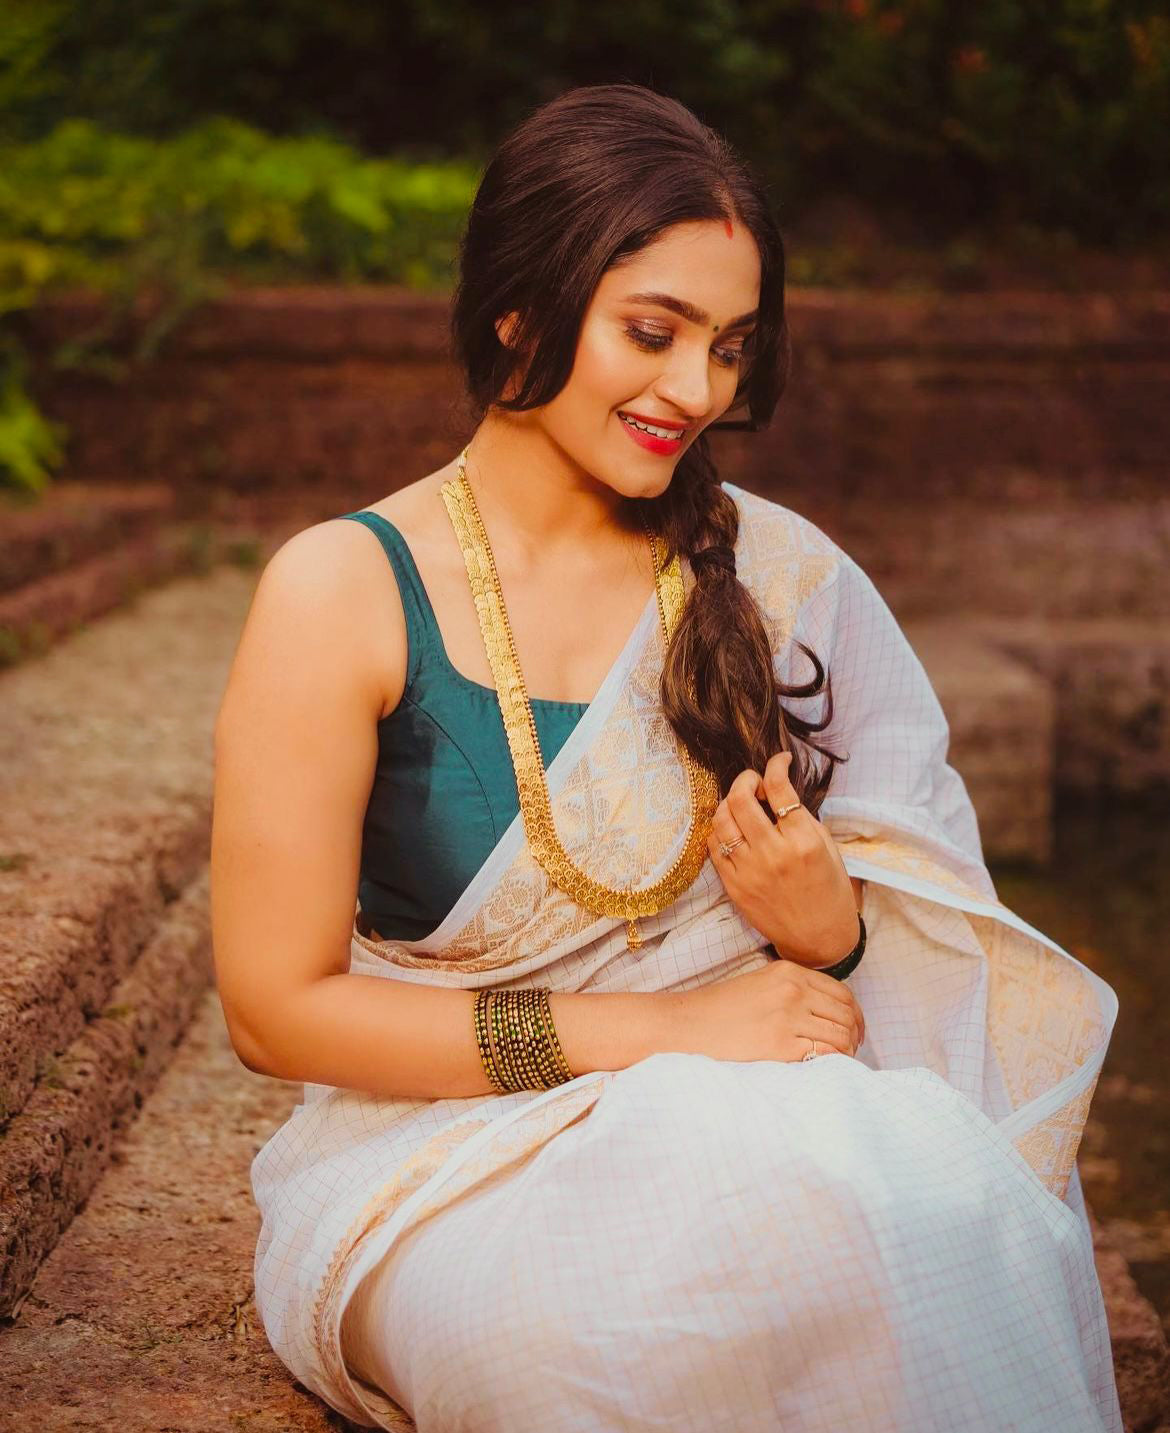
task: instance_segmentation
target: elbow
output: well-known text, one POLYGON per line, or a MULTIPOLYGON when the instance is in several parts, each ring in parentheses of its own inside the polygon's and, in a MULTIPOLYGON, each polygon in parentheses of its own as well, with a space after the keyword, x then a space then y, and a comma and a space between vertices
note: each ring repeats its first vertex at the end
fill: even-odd
POLYGON ((271 1072, 261 1057, 249 1048, 233 1042, 233 1047, 238 1058, 243 1066, 252 1073, 270 1076, 271 1072))
POLYGON ((225 1013, 225 1023, 229 1040, 235 1054, 246 1069, 253 1073, 272 1076, 274 1072, 259 1043, 244 1030, 227 1018, 225 1013))
POLYGON ((270 1076, 274 1073, 262 1054, 254 1047, 244 1042, 233 1041, 233 1047, 238 1058, 245 1068, 255 1074, 270 1076))

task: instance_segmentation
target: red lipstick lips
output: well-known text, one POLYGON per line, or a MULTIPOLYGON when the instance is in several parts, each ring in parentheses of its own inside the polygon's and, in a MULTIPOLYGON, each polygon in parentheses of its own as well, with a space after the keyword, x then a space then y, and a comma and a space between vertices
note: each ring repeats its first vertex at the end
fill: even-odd
POLYGON ((619 416, 626 416, 651 425, 659 427, 676 429, 681 432, 685 431, 692 425, 641 414, 630 410, 619 410, 619 416))
POLYGON ((683 446, 683 439, 687 426, 672 422, 668 423, 663 420, 645 418, 640 415, 621 410, 618 415, 623 428, 638 445, 651 452, 663 456, 677 455, 683 446), (647 432, 625 420, 625 417, 634 418, 640 422, 649 423, 664 430, 668 428, 678 431, 678 437, 666 438, 647 432))

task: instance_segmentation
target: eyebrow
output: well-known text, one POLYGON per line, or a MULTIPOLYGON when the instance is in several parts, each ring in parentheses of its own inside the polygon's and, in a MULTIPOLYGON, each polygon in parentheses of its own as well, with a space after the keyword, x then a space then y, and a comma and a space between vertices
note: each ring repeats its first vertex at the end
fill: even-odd
MULTIPOLYGON (((707 326, 711 321, 711 317, 706 311, 686 301, 665 293, 655 292, 644 292, 625 296, 625 302, 648 304, 663 307, 672 311, 700 326, 707 326)), ((759 312, 758 308, 732 320, 724 326, 725 330, 748 324, 756 320, 759 312)))

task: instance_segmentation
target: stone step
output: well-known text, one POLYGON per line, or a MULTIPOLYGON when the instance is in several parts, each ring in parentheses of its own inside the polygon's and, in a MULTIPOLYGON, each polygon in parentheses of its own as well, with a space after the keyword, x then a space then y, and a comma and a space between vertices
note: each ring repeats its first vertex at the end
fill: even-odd
POLYGON ((0 1320, 0 1406, 20 1405, 20 1423, 0 1426, 58 1433, 84 1428, 91 1433, 236 1433, 320 1433, 349 1426, 294 1380, 270 1349, 256 1313, 252 1285, 252 1261, 259 1224, 248 1181, 251 1158, 300 1097, 300 1087, 252 1074, 241 1065, 230 1047, 217 994, 206 990, 196 1018, 138 1119, 117 1142, 113 1163, 64 1237, 44 1262, 30 1293, 7 1320, 0 1320))
POLYGON ((213 975, 208 914, 208 885, 205 873, 170 906, 128 974, 112 991, 103 1013, 86 1021, 81 1034, 60 1054, 43 1059, 37 1082, 22 1109, 5 1123, 0 1161, 0 1314, 9 1311, 30 1286, 43 1259, 69 1225, 108 1166, 113 1139, 131 1123, 171 1057, 213 975))
POLYGON ((1051 690, 1053 702, 1052 770, 1054 786, 1093 797, 1121 793, 1147 796, 1160 791, 1170 799, 1170 620, 1115 617, 1088 619, 973 617, 969 620, 972 634, 1036 675, 1051 690))
POLYGON ((85 505, 86 484, 63 483, 64 499, 52 487, 33 504, 0 503, 0 669, 44 652, 56 641, 116 608, 130 603, 142 591, 181 575, 205 572, 224 562, 249 570, 260 568, 283 541, 304 527, 351 509, 353 496, 327 489, 303 494, 253 495, 213 491, 183 494, 143 485, 144 501, 135 503, 136 489, 94 484, 96 508, 90 513, 85 505))
POLYGON ((146 588, 206 565, 207 557, 189 525, 165 525, 118 541, 117 545, 0 595, 0 665, 7 666, 45 651, 55 641, 132 599, 146 588))
POLYGON ((901 624, 930 677, 951 727, 950 762, 962 774, 977 811, 987 856, 992 860, 1049 861, 1052 798, 1057 791, 1093 798, 1121 794, 1170 796, 1170 621, 1147 619, 1016 619, 975 616, 965 619, 912 617, 901 624))
POLYGON ((864 568, 901 619, 953 615, 1081 621, 1115 618, 1170 621, 1170 483, 1163 497, 1144 501, 1113 500, 1021 499, 988 502, 956 497, 897 502, 880 490, 846 502, 794 495, 790 504, 820 526, 864 568))
MULTIPOLYGON (((115 1162, 41 1270, 15 1317, 0 1324, 0 1388, 5 1406, 20 1405, 20 1427, 55 1433, 84 1428, 90 1433, 216 1433, 316 1433, 352 1427, 296 1381, 271 1351, 255 1307, 251 1267, 259 1225, 248 1179, 253 1156, 300 1098, 300 1086, 252 1074, 241 1065, 230 1047, 216 991, 209 990, 172 1063, 133 1126, 119 1142, 115 1162)), ((1121 1257, 1093 1219, 1094 1237, 1127 1433, 1156 1429, 1167 1417, 1167 1343, 1158 1315, 1136 1289, 1121 1257)))
MULTIPOLYGON (((777 483, 797 496, 830 493, 848 505, 859 498, 912 502, 966 495, 997 506, 1018 476, 1043 497, 1165 496, 1170 424, 1170 294, 1164 291, 1044 293, 908 294, 793 287, 785 304, 794 344, 791 377, 770 428, 750 434, 713 430, 711 447, 724 477, 772 497, 777 483)), ((136 369, 133 385, 114 385, 94 374, 54 368, 47 359, 57 344, 92 329, 109 306, 93 296, 60 294, 18 317, 34 361, 33 388, 46 413, 70 427, 70 469, 81 479, 133 472, 199 491, 211 482, 243 491, 329 483, 345 485, 359 507, 444 463, 467 439, 462 380, 449 352, 450 294, 419 294, 390 286, 304 286, 237 290, 201 306, 173 331, 152 362, 136 369)), ((146 295, 120 340, 127 345, 150 317, 146 295)))
POLYGON ((203 522, 157 523, 132 536, 117 537, 108 549, 97 552, 0 595, 0 669, 44 653, 54 642, 114 609, 132 602, 142 591, 182 575, 205 572, 219 563, 228 562, 248 568, 256 566, 273 545, 266 535, 247 528, 216 527, 203 522))
POLYGON ((207 932, 190 913, 207 857, 212 787, 212 726, 255 577, 231 567, 146 593, 133 611, 117 612, 36 660, 0 675, 0 1088, 5 1139, 0 1139, 0 1193, 4 1207, 0 1309, 9 1306, 105 1166, 111 1129, 156 1075, 209 973, 207 932))
POLYGON ((175 512, 178 496, 166 483, 97 482, 83 483, 66 479, 53 482, 41 495, 26 497, 0 492, 0 595, 72 566, 100 552, 104 552, 157 526, 175 512))

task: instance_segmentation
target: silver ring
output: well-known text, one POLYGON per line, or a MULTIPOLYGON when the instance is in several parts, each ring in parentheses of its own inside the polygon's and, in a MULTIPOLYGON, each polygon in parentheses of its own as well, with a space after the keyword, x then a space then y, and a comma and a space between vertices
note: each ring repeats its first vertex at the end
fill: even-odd
POLYGON ((721 841, 719 844, 720 853, 725 857, 729 856, 739 845, 744 843, 746 839, 741 835, 735 841, 728 843, 721 841))
POLYGON ((818 1057, 819 1053, 817 1050, 817 1042, 813 1038, 811 1050, 801 1057, 802 1062, 814 1059, 818 1057))

